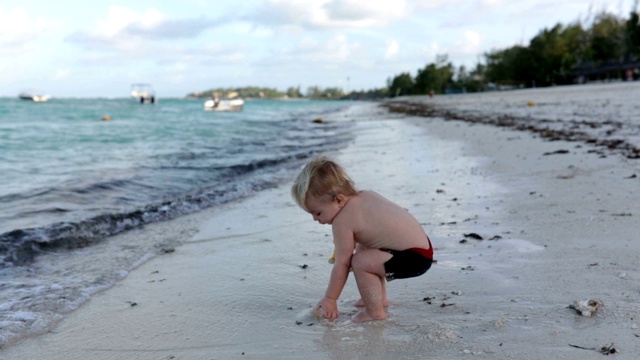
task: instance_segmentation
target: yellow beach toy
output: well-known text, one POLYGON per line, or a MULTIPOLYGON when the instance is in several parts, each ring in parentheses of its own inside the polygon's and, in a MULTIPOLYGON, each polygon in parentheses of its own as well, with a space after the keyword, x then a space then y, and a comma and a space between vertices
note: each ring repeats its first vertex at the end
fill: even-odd
MULTIPOLYGON (((331 257, 328 259, 328 263, 330 264, 334 264, 335 263, 336 255, 335 251, 335 247, 334 246, 334 250, 331 257)), ((335 240, 333 240, 334 245, 335 244, 335 240)))
MULTIPOLYGON (((335 250, 335 248, 332 255, 328 260, 329 265, 330 264, 334 264, 335 262, 336 257, 335 250)), ((353 271, 351 267, 350 266, 349 272, 353 271)), ((335 240, 333 241, 334 243, 335 245, 335 240)))

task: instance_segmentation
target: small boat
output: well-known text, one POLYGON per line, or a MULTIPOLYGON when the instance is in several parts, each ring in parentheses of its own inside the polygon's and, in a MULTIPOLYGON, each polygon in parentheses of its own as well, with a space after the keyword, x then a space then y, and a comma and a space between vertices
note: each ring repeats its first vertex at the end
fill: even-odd
POLYGON ((18 96, 20 99, 33 101, 34 102, 44 102, 48 101, 51 97, 50 95, 43 94, 43 93, 31 90, 25 90, 27 91, 22 91, 18 96))
POLYGON ((207 100, 204 104, 204 108, 206 111, 227 112, 235 112, 242 111, 244 104, 244 100, 240 98, 236 98, 232 99, 213 99, 207 100))
POLYGON ((132 98, 136 100, 141 104, 148 103, 153 104, 156 102, 156 98, 155 93, 153 89, 149 84, 138 83, 131 85, 131 92, 130 94, 132 98))

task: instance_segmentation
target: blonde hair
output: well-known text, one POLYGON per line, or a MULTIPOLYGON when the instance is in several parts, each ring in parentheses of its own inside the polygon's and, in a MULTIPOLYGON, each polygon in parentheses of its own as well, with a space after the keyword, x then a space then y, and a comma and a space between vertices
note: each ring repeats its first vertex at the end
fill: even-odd
POLYGON ((323 156, 319 156, 308 162, 298 176, 297 176, 291 189, 292 196, 298 205, 305 210, 309 211, 306 205, 307 196, 319 197, 323 195, 337 196, 341 194, 348 196, 356 195, 357 191, 353 182, 342 167, 328 158, 323 156))

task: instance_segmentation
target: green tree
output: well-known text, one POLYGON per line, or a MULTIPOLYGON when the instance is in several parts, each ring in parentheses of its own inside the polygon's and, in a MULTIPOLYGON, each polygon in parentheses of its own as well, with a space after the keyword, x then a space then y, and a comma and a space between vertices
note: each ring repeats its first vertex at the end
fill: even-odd
POLYGON ((532 39, 529 47, 529 51, 531 58, 531 70, 533 73, 533 77, 537 84, 545 86, 560 83, 566 83, 567 73, 573 68, 576 63, 576 53, 577 49, 569 47, 579 46, 579 42, 574 44, 574 41, 579 41, 580 34, 579 27, 564 28, 561 24, 558 24, 550 29, 545 29, 532 39))
POLYGON ((581 63, 587 56, 589 36, 587 31, 582 26, 579 22, 571 24, 564 28, 560 35, 565 46, 565 51, 562 62, 563 71, 569 71, 574 68, 576 64, 581 63))
POLYGON ((300 89, 299 85, 298 87, 289 87, 287 90, 286 95, 290 98, 298 98, 303 97, 303 96, 300 90, 300 89))
POLYGON ((481 63, 477 63, 475 68, 470 71, 463 65, 458 68, 456 75, 456 80, 454 84, 450 85, 451 88, 458 89, 465 92, 478 92, 484 90, 483 80, 484 82, 484 70, 485 66, 481 63))
POLYGON ((337 87, 331 87, 323 89, 321 97, 323 98, 330 99, 337 99, 341 98, 344 94, 343 90, 341 88, 337 87))
POLYGON ((590 42, 589 53, 591 61, 597 64, 602 64, 613 61, 621 61, 624 51, 624 25, 622 20, 611 14, 602 12, 596 16, 590 32, 590 42))
POLYGON ((626 50, 625 53, 626 60, 629 61, 633 57, 637 58, 640 57, 640 17, 638 13, 635 9, 630 13, 630 18, 626 21, 625 32, 626 32, 625 45, 626 50))
POLYGON ((520 85, 533 86, 535 83, 535 78, 533 72, 533 64, 531 54, 529 48, 517 45, 503 50, 498 50, 485 54, 486 66, 485 74, 487 81, 502 85, 520 85))
POLYGON ((392 80, 388 80, 388 84, 389 92, 392 97, 403 95, 410 95, 414 93, 414 89, 415 83, 413 77, 408 73, 401 73, 393 78, 392 80))
POLYGON ((468 73, 466 68, 464 65, 460 65, 456 73, 456 78, 457 82, 462 83, 466 82, 467 81, 469 77, 469 73, 468 73))
POLYGON ((310 98, 321 98, 322 94, 322 90, 320 87, 316 86, 311 86, 307 88, 306 96, 310 98))
POLYGON ((470 75, 473 80, 478 81, 483 81, 485 80, 487 68, 486 65, 478 61, 475 68, 471 71, 470 75))
POLYGON ((344 94, 343 89, 336 87, 323 89, 317 86, 312 86, 307 89, 307 97, 314 99, 340 99, 344 94))
POLYGON ((436 58, 436 62, 426 65, 424 69, 419 69, 415 81, 415 94, 427 94, 431 91, 438 93, 443 93, 447 85, 453 82, 454 67, 453 67, 452 63, 448 62, 448 55, 438 55, 436 58))

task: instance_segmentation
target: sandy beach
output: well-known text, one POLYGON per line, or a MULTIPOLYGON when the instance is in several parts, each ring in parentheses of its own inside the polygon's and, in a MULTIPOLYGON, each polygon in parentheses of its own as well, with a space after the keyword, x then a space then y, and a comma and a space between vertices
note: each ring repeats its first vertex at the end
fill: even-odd
POLYGON ((360 106, 347 116, 324 121, 354 121, 358 135, 348 148, 329 154, 347 169, 359 188, 374 190, 408 209, 419 220, 431 238, 437 262, 423 277, 391 282, 388 287, 389 304, 387 321, 357 324, 350 321, 358 295, 354 280, 350 278, 339 301, 342 316, 333 323, 312 317, 311 310, 324 293, 332 266, 326 262, 333 249, 330 227, 317 224, 291 200, 288 183, 243 200, 118 236, 109 241, 121 241, 123 237, 185 228, 176 235, 188 239, 184 245, 144 263, 110 289, 99 294, 66 317, 47 333, 21 340, 0 350, 0 359, 476 359, 593 359, 602 357, 603 347, 618 359, 636 359, 640 353, 640 245, 638 234, 640 163, 624 148, 591 141, 590 137, 603 140, 624 139, 633 149, 638 143, 640 83, 525 90, 511 92, 401 99, 440 110, 433 118, 390 111, 373 103, 360 106), (473 120, 507 117, 557 131, 570 128, 586 137, 549 138, 539 131, 473 120), (579 314, 568 305, 591 299, 603 303, 591 317, 579 314), (606 122, 600 128, 585 124, 589 120, 606 122))

